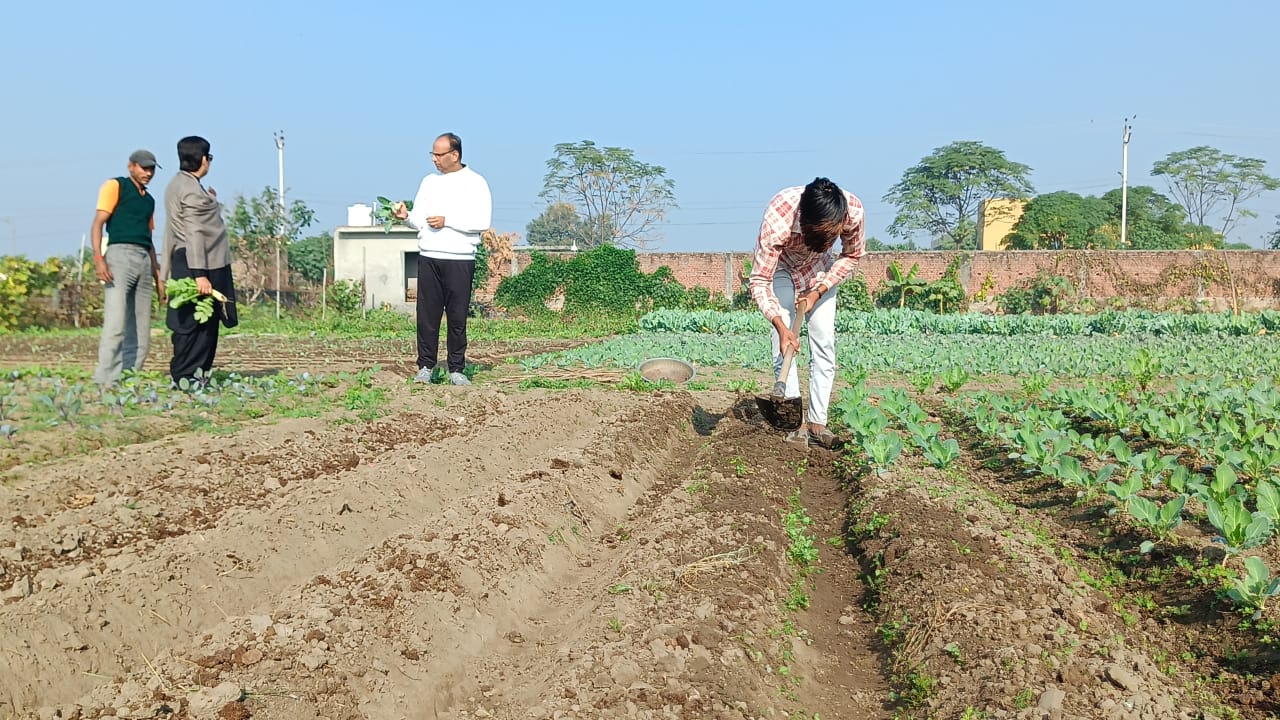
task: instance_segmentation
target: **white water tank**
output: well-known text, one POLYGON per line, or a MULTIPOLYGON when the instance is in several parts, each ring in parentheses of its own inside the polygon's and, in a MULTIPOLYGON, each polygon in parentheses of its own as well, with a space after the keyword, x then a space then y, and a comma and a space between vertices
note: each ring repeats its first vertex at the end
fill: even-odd
POLYGON ((373 224, 372 217, 372 208, 366 204, 360 203, 348 206, 347 225, 357 227, 370 226, 373 224))

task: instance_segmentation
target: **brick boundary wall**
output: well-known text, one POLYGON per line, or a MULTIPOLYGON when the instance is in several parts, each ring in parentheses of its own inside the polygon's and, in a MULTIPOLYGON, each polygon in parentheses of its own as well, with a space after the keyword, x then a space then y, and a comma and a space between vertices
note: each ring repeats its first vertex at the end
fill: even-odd
MULTIPOLYGON (((1217 308, 1230 307, 1233 296, 1247 309, 1280 307, 1280 251, 1257 250, 1113 251, 1072 251, 946 252, 942 251, 870 252, 861 260, 859 270, 873 291, 887 275, 888 268, 895 260, 905 272, 918 263, 918 277, 928 281, 939 279, 953 261, 959 260, 959 278, 970 298, 989 299, 1042 272, 1067 277, 1076 289, 1077 297, 1099 300, 1114 298, 1149 301, 1204 300, 1217 308)), ((701 286, 718 293, 731 295, 740 288, 750 253, 641 253, 637 254, 641 271, 649 273, 664 265, 671 268, 677 280, 687 287, 701 286)), ((512 263, 493 268, 489 284, 477 294, 480 299, 491 300, 502 278, 529 265, 531 250, 517 247, 512 263)), ((572 253, 551 253, 568 257, 572 253)))

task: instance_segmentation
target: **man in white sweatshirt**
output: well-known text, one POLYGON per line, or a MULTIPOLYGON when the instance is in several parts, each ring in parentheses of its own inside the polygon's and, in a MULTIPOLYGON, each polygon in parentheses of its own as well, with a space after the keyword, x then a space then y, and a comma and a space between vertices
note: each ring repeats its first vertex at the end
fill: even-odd
POLYGON ((473 282, 476 249, 481 241, 481 233, 491 226, 492 196, 484 178, 462 163, 462 141, 455 133, 444 133, 434 141, 432 156, 438 174, 429 174, 421 181, 411 212, 397 207, 396 216, 418 230, 417 311, 418 372, 414 381, 428 383, 437 363, 442 313, 447 320, 447 363, 450 384, 470 385, 464 371, 467 342, 466 327, 473 282))

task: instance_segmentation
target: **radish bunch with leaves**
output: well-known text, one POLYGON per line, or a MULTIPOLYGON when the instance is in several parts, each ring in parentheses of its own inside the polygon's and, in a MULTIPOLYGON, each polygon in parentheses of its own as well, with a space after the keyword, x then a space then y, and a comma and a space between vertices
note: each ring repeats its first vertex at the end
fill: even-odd
POLYGON ((171 308, 177 309, 184 305, 192 302, 195 306, 194 316, 198 323, 205 323, 213 316, 214 310, 213 302, 216 299, 225 303, 226 297, 216 290, 210 295, 200 295, 195 278, 186 278, 176 279, 172 278, 166 281, 165 287, 171 308))
POLYGON ((389 232, 393 225, 400 221, 396 216, 397 211, 402 208, 407 212, 413 210, 413 201, 394 201, 382 196, 377 196, 377 206, 373 211, 373 216, 377 222, 383 225, 385 232, 389 232))

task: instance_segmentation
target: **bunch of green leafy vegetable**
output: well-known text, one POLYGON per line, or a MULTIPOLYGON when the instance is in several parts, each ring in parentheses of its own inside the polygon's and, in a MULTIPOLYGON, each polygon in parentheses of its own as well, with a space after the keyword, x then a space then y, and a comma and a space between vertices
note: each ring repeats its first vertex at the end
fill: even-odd
POLYGON ((373 216, 376 221, 384 226, 384 231, 389 232, 393 225, 400 221, 396 216, 396 212, 401 205, 406 212, 413 210, 413 201, 392 201, 388 198, 381 196, 377 196, 377 205, 373 211, 373 216))
POLYGON ((190 277, 178 279, 171 278, 166 281, 165 287, 170 307, 176 309, 189 303, 194 303, 195 307, 194 318, 200 323, 206 322, 212 317, 214 310, 213 305, 214 297, 210 295, 200 295, 195 279, 190 277))

